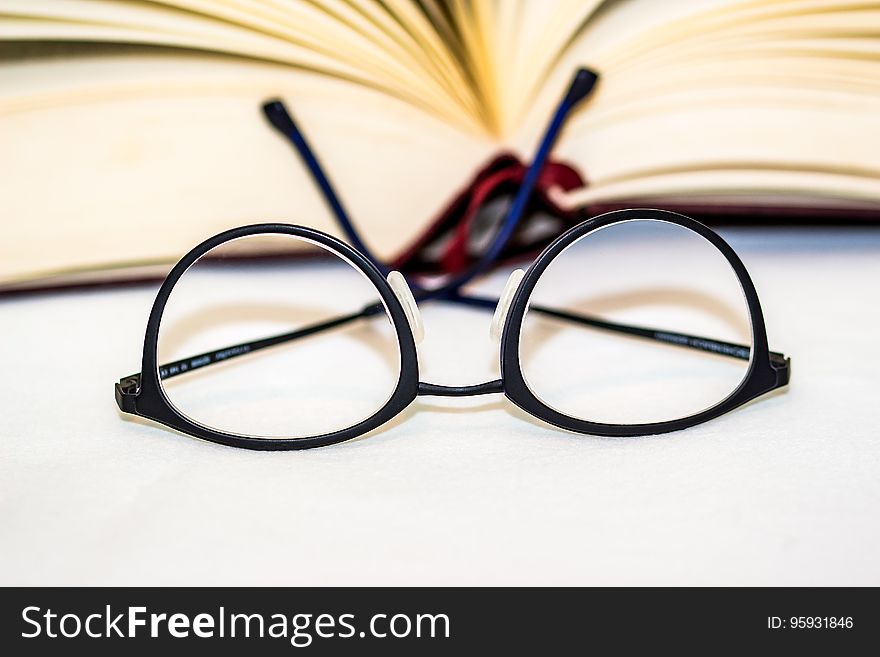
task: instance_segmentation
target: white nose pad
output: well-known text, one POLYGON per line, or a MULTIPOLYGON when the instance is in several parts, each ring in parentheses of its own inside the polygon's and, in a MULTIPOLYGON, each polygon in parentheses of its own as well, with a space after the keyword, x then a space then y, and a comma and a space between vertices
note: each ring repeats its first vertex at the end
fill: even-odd
POLYGON ((505 322, 516 291, 526 273, 521 269, 517 269, 511 273, 506 283, 497 305, 490 328, 490 338, 494 341, 500 341, 505 322))
POLYGON ((420 343, 424 336, 424 327, 418 307, 411 290, 404 276, 399 271, 391 271, 387 277, 387 281, 392 290, 402 306, 409 323, 416 344, 420 343))

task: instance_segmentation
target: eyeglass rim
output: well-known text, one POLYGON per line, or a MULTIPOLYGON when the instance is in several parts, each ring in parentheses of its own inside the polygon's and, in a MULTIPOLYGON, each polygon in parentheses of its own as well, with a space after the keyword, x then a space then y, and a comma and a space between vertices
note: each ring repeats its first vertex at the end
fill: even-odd
POLYGON ((209 238, 193 248, 173 267, 159 289, 150 313, 145 334, 141 372, 141 386, 135 401, 137 414, 194 437, 228 446, 264 450, 284 450, 325 446, 359 437, 386 423, 405 409, 417 397, 419 376, 415 339, 403 307, 381 272, 362 254, 344 242, 319 230, 297 225, 278 223, 264 223, 236 227, 209 238), (286 235, 311 241, 346 260, 364 274, 378 291, 395 329, 400 351, 400 370, 397 384, 385 404, 369 417, 347 428, 311 436, 291 438, 255 437, 226 432, 199 423, 180 412, 168 398, 159 379, 158 354, 159 330, 163 313, 174 287, 187 270, 203 255, 223 244, 244 237, 273 234, 286 235))
POLYGON ((667 210, 643 208, 633 208, 608 212, 582 221, 564 233, 544 249, 527 270, 515 293, 502 331, 501 348, 501 376, 506 397, 525 412, 550 424, 569 431, 609 437, 630 437, 664 433, 685 429, 718 417, 779 386, 780 372, 771 359, 763 314, 755 286, 743 262, 728 243, 712 229, 687 216, 667 210), (739 384, 730 394, 709 408, 681 418, 649 423, 625 424, 593 422, 566 414, 546 404, 529 387, 525 379, 519 354, 523 323, 530 297, 540 277, 553 261, 574 242, 600 229, 635 220, 653 220, 678 225, 703 237, 725 257, 739 280, 749 313, 752 340, 750 361, 746 372, 739 384))

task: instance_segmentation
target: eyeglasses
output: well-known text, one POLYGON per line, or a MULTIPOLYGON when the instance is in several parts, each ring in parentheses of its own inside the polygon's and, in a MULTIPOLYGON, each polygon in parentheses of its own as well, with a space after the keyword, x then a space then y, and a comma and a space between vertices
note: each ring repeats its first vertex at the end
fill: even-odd
POLYGON ((267 450, 301 449, 329 445, 361 436, 392 420, 419 396, 466 396, 501 393, 527 414, 568 431, 605 436, 635 436, 675 431, 708 421, 789 382, 790 360, 770 350, 758 297, 746 268, 731 247, 711 229, 681 214, 651 209, 620 210, 583 221, 552 242, 526 271, 514 270, 498 299, 468 293, 464 287, 496 260, 525 207, 530 190, 568 111, 590 91, 596 76, 581 70, 559 107, 511 208, 476 265, 432 287, 389 270, 365 248, 310 148, 278 100, 264 108, 273 124, 290 138, 309 167, 354 247, 315 229, 285 224, 261 224, 241 227, 216 235, 194 248, 176 264, 160 288, 148 320, 140 372, 116 383, 116 401, 123 412, 148 418, 189 435, 230 446, 267 450), (451 386, 420 382, 417 346, 423 332, 419 306, 437 301, 494 312, 490 334, 500 342, 500 378, 475 385, 451 386))
POLYGON ((159 291, 148 322, 141 373, 122 379, 115 389, 119 408, 205 440, 251 449, 296 449, 328 445, 360 436, 391 420, 420 395, 461 396, 501 393, 527 413, 566 430, 606 436, 631 436, 679 430, 709 420, 789 382, 789 359, 769 350, 757 293, 739 257, 716 233, 687 217, 660 210, 624 210, 583 222, 552 243, 525 272, 513 272, 499 300, 469 295, 457 287, 431 299, 496 311, 492 330, 500 339, 500 378, 476 385, 453 387, 420 382, 416 343, 423 332, 416 298, 399 272, 384 276, 362 253, 325 233, 299 226, 268 224, 241 227, 213 237, 193 249, 175 266, 159 291), (671 328, 683 319, 716 332, 747 329, 746 340, 735 342, 671 328), (251 241, 274 247, 278 254, 296 252, 296 258, 282 255, 257 261, 241 256, 251 241), (187 356, 164 362, 158 354, 189 349, 201 348, 187 356), (331 257, 302 265, 304 247, 331 257), (580 310, 591 305, 603 313, 594 316, 580 310), (262 334, 277 325, 295 328, 262 334), (639 324, 621 321, 628 317, 643 319, 639 324), (222 342, 243 334, 248 339, 222 342))

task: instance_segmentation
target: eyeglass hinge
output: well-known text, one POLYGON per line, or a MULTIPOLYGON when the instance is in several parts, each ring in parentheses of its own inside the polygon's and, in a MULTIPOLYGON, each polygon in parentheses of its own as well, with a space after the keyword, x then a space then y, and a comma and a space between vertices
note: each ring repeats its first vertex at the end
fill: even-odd
POLYGON ((140 391, 140 373, 122 378, 115 386, 115 396, 118 407, 124 412, 129 413, 136 413, 135 400, 140 391))
POLYGON ((774 352, 770 353, 771 366, 776 374, 776 388, 787 385, 790 381, 791 371, 790 358, 787 357, 780 353, 774 352))

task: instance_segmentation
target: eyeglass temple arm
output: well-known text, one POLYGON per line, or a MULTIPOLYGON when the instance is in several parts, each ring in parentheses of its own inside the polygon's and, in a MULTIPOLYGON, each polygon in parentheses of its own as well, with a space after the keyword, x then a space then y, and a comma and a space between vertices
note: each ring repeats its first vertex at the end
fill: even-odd
POLYGON ((364 255, 385 275, 390 271, 385 264, 377 259, 363 241, 333 187, 317 157, 281 99, 273 99, 263 104, 262 110, 271 125, 291 142, 319 188, 330 209, 351 245, 364 255))
POLYGON ((575 74, 566 93, 557 107, 544 133, 543 137, 518 189, 510 208, 489 248, 473 266, 445 283, 440 288, 431 291, 431 296, 442 296, 450 290, 458 290, 474 278, 489 269, 499 256, 512 236, 525 211, 552 149, 567 119, 574 108, 591 94, 599 77, 597 73, 586 68, 580 68, 575 74))
MULTIPOLYGON (((576 72, 566 93, 554 113, 499 232, 488 250, 475 265, 429 293, 433 297, 443 296, 447 291, 459 288, 490 267, 506 245, 521 219, 552 148, 566 120, 574 108, 591 94, 599 75, 584 67, 576 72)), ((273 99, 263 104, 262 110, 272 126, 292 143, 320 190, 338 223, 351 244, 360 251, 385 275, 389 272, 388 267, 375 257, 363 241, 335 191, 316 155, 282 101, 278 99, 273 99)), ((411 288, 422 288, 411 281, 411 288)))
MULTIPOLYGON (((368 305, 361 311, 285 333, 204 353, 159 366, 159 377, 163 380, 213 364, 345 325, 359 319, 376 315, 383 311, 380 303, 368 305)), ((552 317, 607 331, 640 337, 692 349, 745 360, 750 359, 750 350, 748 346, 677 332, 628 325, 605 321, 586 315, 571 313, 531 304, 530 310, 552 317)), ((450 295, 443 300, 492 311, 499 301, 488 297, 460 295, 450 295)), ((778 385, 786 385, 789 375, 789 361, 782 353, 770 352, 771 360, 779 373, 778 385)), ((139 387, 140 373, 124 377, 119 385, 133 392, 139 387)))
MULTIPOLYGON (((379 302, 367 306, 360 311, 308 326, 289 332, 249 342, 242 343, 203 353, 172 362, 158 365, 159 379, 164 380, 220 362, 224 362, 237 357, 345 325, 359 319, 379 314, 384 309, 379 302)), ((141 372, 122 378, 119 384, 126 392, 135 392, 139 388, 141 372)))
MULTIPOLYGON (((750 346, 677 332, 610 322, 586 315, 557 310, 543 306, 531 304, 529 310, 544 315, 612 332, 625 334, 649 339, 674 345, 736 358, 742 360, 750 360, 750 346)), ((480 297, 461 294, 447 300, 465 305, 493 310, 499 302, 489 297, 480 297)), ((783 354, 771 351, 771 359, 781 366, 787 359, 783 354)))

